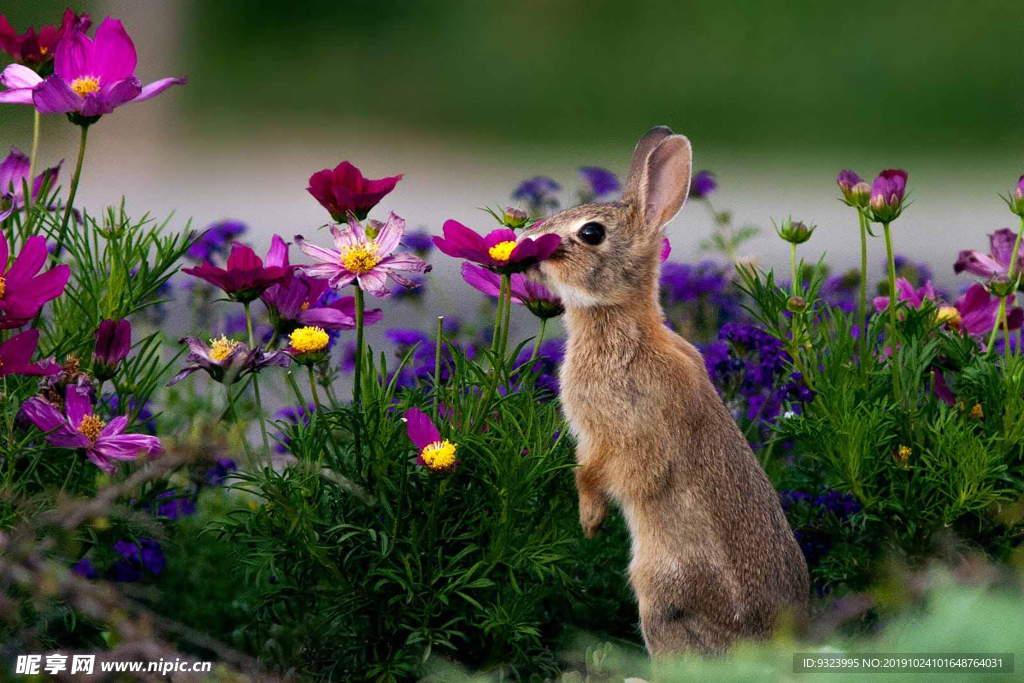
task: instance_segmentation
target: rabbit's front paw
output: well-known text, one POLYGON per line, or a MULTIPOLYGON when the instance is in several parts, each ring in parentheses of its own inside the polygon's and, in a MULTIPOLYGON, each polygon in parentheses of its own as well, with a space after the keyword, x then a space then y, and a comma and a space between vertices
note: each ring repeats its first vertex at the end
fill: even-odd
POLYGON ((580 523, 584 534, 587 539, 593 539, 606 518, 607 506, 604 501, 597 499, 580 499, 580 523))

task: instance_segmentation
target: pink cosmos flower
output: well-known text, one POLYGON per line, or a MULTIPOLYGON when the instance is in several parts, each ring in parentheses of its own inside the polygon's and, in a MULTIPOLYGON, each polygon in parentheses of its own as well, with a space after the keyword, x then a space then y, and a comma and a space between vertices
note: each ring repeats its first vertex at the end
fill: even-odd
POLYGON ((38 364, 31 363, 31 359, 37 348, 40 333, 38 329, 30 329, 20 333, 0 344, 0 376, 15 375, 35 376, 52 375, 60 372, 60 366, 51 359, 45 360, 38 364))
MULTIPOLYGON (((999 299, 988 292, 984 285, 980 283, 974 283, 955 303, 955 307, 960 315, 960 328, 967 331, 969 335, 978 336, 990 332, 995 324, 999 306, 999 299)), ((1007 309, 1007 320, 1009 328, 1013 330, 1020 328, 1024 318, 1024 309, 1017 307, 1007 309)))
MULTIPOLYGON (((899 301, 906 301, 910 303, 913 308, 920 308, 925 300, 936 300, 936 294, 932 286, 930 281, 926 281, 924 285, 919 289, 915 289, 911 283, 904 278, 897 278, 897 297, 899 301)), ((873 304, 877 312, 881 313, 887 310, 889 303, 889 297, 883 296, 873 298, 873 304)))
POLYGON ((281 252, 285 253, 284 260, 286 261, 287 245, 275 235, 267 257, 267 266, 250 247, 234 242, 225 268, 215 267, 204 261, 197 267, 185 268, 183 272, 204 280, 222 289, 231 299, 245 303, 256 299, 270 286, 281 283, 288 278, 292 270, 290 266, 269 265, 282 262, 281 252))
POLYGON ((15 211, 21 209, 24 205, 24 184, 30 185, 33 200, 37 197, 42 188, 44 182, 50 182, 51 186, 55 183, 62 162, 40 173, 33 179, 29 180, 30 162, 29 157, 16 148, 12 147, 10 152, 0 165, 0 221, 4 220, 15 211))
MULTIPOLYGON (((524 305, 538 317, 544 319, 558 316, 565 311, 561 299, 539 284, 531 281, 520 273, 510 275, 511 303, 524 305)), ((464 281, 489 297, 498 298, 500 293, 501 275, 465 261, 462 265, 462 274, 464 281)))
POLYGON ((407 423, 407 433, 409 438, 419 450, 418 464, 432 471, 439 472, 451 472, 460 462, 455 458, 457 446, 445 438, 443 441, 437 428, 427 415, 417 408, 412 407, 403 415, 407 423))
POLYGON ((358 220, 363 220, 382 198, 391 192, 403 175, 372 180, 364 177, 359 169, 347 161, 343 161, 332 170, 324 169, 310 176, 307 190, 331 215, 336 222, 345 222, 349 213, 354 214, 358 220))
POLYGON ((70 384, 66 390, 64 413, 38 395, 29 399, 22 405, 22 414, 38 428, 47 434, 47 441, 58 448, 83 449, 89 460, 106 473, 112 473, 117 469, 113 461, 130 461, 142 456, 157 457, 163 453, 163 447, 155 436, 123 433, 129 422, 127 416, 119 416, 107 423, 94 413, 87 391, 70 384))
MULTIPOLYGON (((1016 232, 1008 228, 1003 228, 989 235, 990 245, 989 254, 983 254, 976 250, 962 250, 954 264, 954 273, 959 274, 965 271, 978 276, 985 277, 1008 274, 1008 270, 1017 236, 1016 232)), ((1019 249, 1016 258, 1015 274, 1024 273, 1024 256, 1019 249)))
POLYGON ((455 258, 462 258, 487 267, 497 272, 505 274, 521 272, 533 265, 550 257, 560 244, 560 237, 554 234, 545 234, 535 239, 529 238, 517 239, 515 232, 507 228, 500 228, 482 236, 455 220, 447 220, 443 226, 444 237, 435 237, 434 242, 440 251, 455 258))
POLYGON ((402 272, 424 273, 431 271, 431 266, 418 257, 410 254, 395 254, 405 228, 405 221, 392 212, 386 224, 373 236, 368 235, 354 215, 350 215, 347 228, 343 231, 336 226, 330 226, 336 249, 327 249, 307 242, 301 235, 295 237, 296 244, 305 253, 320 263, 300 267, 306 275, 327 280, 331 288, 338 289, 357 281, 359 287, 377 297, 384 297, 390 293, 386 285, 388 276, 404 287, 412 287, 416 284, 397 273, 402 272))
POLYGON ((9 253, 6 238, 0 233, 0 313, 0 330, 21 327, 36 315, 44 303, 62 294, 70 275, 70 267, 63 263, 38 275, 48 256, 44 237, 40 236, 28 237, 20 253, 8 270, 9 253))
POLYGON ((33 104, 40 113, 57 113, 76 114, 85 119, 93 119, 112 112, 117 106, 151 99, 173 85, 187 83, 186 78, 162 78, 144 87, 134 74, 137 58, 135 46, 120 21, 107 16, 99 26, 93 39, 88 38, 81 29, 72 30, 57 43, 54 59, 54 73, 45 80, 29 68, 16 64, 6 67, 0 80, 8 89, 3 95, 3 101, 20 104, 33 104))

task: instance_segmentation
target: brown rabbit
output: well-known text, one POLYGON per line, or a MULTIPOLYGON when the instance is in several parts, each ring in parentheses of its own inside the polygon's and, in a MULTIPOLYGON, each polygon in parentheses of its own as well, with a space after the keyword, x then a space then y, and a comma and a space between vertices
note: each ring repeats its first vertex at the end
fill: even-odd
POLYGON ((567 352, 560 374, 562 406, 577 444, 576 480, 582 529, 591 539, 605 518, 609 498, 618 504, 628 523, 632 540, 631 584, 637 596, 643 634, 650 654, 689 653, 720 654, 741 638, 767 638, 784 615, 802 623, 807 612, 809 589, 806 563, 781 508, 775 490, 709 379, 700 351, 666 327, 658 298, 658 272, 665 224, 681 209, 689 190, 692 155, 689 139, 657 126, 637 143, 621 202, 588 204, 563 211, 524 232, 525 237, 555 232, 563 239, 557 251, 530 274, 561 296, 566 308, 567 352))

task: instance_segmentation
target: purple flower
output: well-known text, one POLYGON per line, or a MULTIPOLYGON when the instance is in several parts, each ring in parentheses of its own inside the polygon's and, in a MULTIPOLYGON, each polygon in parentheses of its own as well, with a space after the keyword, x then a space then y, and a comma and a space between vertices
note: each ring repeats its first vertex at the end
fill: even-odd
MULTIPOLYGON (((917 289, 907 280, 903 278, 897 278, 897 297, 899 301, 908 301, 912 307, 916 309, 921 307, 925 300, 936 300, 936 294, 932 286, 930 281, 926 281, 924 285, 917 289)), ((873 304, 877 312, 881 313, 888 309, 889 303, 889 297, 883 296, 873 298, 873 304)))
POLYGON ((130 461, 142 456, 157 457, 163 453, 163 447, 155 436, 123 433, 129 421, 124 415, 116 417, 108 423, 94 414, 87 392, 76 386, 68 385, 64 405, 65 415, 38 395, 28 399, 22 406, 22 414, 38 428, 47 434, 47 441, 57 448, 83 449, 88 459, 108 475, 116 470, 115 461, 130 461))
POLYGON ((181 494, 174 490, 168 490, 156 496, 154 503, 156 506, 156 514, 167 519, 177 519, 195 514, 197 509, 196 506, 194 496, 181 494))
MULTIPOLYGON (((310 420, 310 416, 317 408, 315 404, 310 404, 304 407, 300 406, 286 407, 277 411, 274 415, 276 420, 287 422, 291 426, 299 425, 300 423, 304 426, 308 427, 310 420)), ((290 444, 291 440, 288 433, 291 430, 285 429, 281 429, 272 435, 275 441, 275 450, 279 453, 286 453, 290 452, 290 444)))
POLYGON ((872 185, 869 203, 873 219, 877 222, 888 223, 898 217, 903 209, 903 203, 908 176, 905 171, 897 169, 889 169, 881 172, 872 185))
POLYGON ((114 376, 117 367, 127 356, 131 347, 131 324, 126 318, 118 321, 108 319, 101 322, 95 334, 95 344, 93 356, 93 373, 101 382, 114 376))
POLYGON ((218 458, 213 465, 207 472, 205 480, 207 485, 216 486, 221 486, 230 474, 238 469, 236 461, 230 458, 218 458))
POLYGON ((430 343, 430 337, 424 332, 420 330, 412 328, 393 328, 385 331, 385 337, 391 342, 401 347, 411 347, 418 344, 427 345, 430 343))
POLYGON ((7 329, 22 326, 35 316, 44 303, 62 294, 70 275, 70 268, 65 264, 58 265, 37 275, 46 263, 48 255, 44 236, 31 236, 25 241, 20 253, 8 270, 9 253, 6 238, 0 234, 0 310, 4 314, 0 319, 0 328, 7 329))
POLYGON ((77 15, 72 9, 66 8, 61 25, 42 25, 37 35, 34 27, 29 27, 23 34, 19 34, 14 30, 6 16, 0 14, 0 50, 9 54, 16 63, 37 68, 52 61, 54 57, 55 48, 62 37, 75 29, 85 31, 92 25, 88 14, 77 15))
POLYGON ((144 572, 149 572, 155 575, 162 573, 166 566, 166 559, 159 543, 151 539, 140 538, 135 542, 124 540, 119 541, 114 544, 114 550, 125 559, 116 561, 111 567, 109 575, 112 580, 122 582, 132 582, 141 580, 144 576, 144 572))
POLYGON ((692 180, 689 194, 690 198, 699 199, 705 198, 714 193, 717 189, 717 183, 714 172, 703 170, 695 175, 692 180))
MULTIPOLYGON (((960 327, 971 335, 979 336, 991 331, 996 322, 999 305, 999 299, 991 295, 982 283, 974 283, 955 303, 955 307, 960 315, 960 327)), ((1010 329, 1018 329, 1024 321, 1024 310, 1019 307, 1013 307, 1007 311, 1007 321, 1010 329)))
POLYGON ((560 244, 560 237, 551 233, 543 235, 535 239, 525 238, 517 241, 516 233, 510 229, 503 228, 492 231, 487 236, 482 236, 455 220, 447 220, 443 226, 444 237, 435 237, 434 242, 440 251, 455 258, 462 258, 485 266, 497 272, 507 274, 521 272, 533 265, 550 257, 560 244))
POLYGON ((124 104, 151 99, 173 85, 187 83, 185 78, 163 78, 143 87, 140 80, 134 75, 137 58, 135 47, 120 21, 107 17, 99 26, 93 39, 88 38, 80 28, 69 32, 57 45, 54 58, 54 73, 44 80, 33 71, 17 65, 8 66, 4 73, 6 77, 13 68, 18 70, 13 77, 20 81, 20 99, 8 99, 9 102, 32 104, 42 113, 61 113, 77 115, 79 122, 88 123, 124 104))
MULTIPOLYGON (((245 303, 256 299, 269 287, 284 281, 291 273, 291 267, 278 265, 265 265, 250 247, 234 243, 227 261, 226 269, 215 267, 205 261, 196 267, 182 269, 185 273, 195 276, 220 288, 233 300, 245 303)), ((275 234, 267 257, 268 263, 281 261, 280 252, 287 252, 287 245, 275 234)))
POLYGON ((187 364, 167 385, 171 386, 200 369, 206 371, 214 381, 229 385, 248 374, 258 372, 266 367, 277 366, 286 367, 290 362, 290 357, 282 351, 267 354, 259 347, 250 350, 243 342, 229 340, 225 335, 218 339, 212 340, 209 346, 196 337, 184 337, 178 341, 188 345, 190 352, 186 359, 187 364))
POLYGON ((189 248, 187 252, 188 256, 198 262, 212 261, 215 256, 222 257, 227 255, 227 249, 230 244, 248 230, 247 225, 241 221, 229 220, 223 220, 210 225, 202 234, 189 248))
POLYGON ((439 472, 451 472, 460 462, 455 458, 457 445, 446 439, 442 440, 438 429, 426 414, 414 407, 407 410, 404 417, 407 423, 407 435, 419 450, 418 464, 432 471, 439 472))
POLYGON ((296 236, 295 241, 303 252, 320 262, 314 265, 302 267, 303 272, 310 277, 326 279, 332 288, 339 289, 354 282, 362 289, 377 297, 384 297, 390 293, 386 285, 388 276, 402 286, 411 287, 414 283, 397 273, 402 272, 424 273, 430 271, 431 267, 418 257, 411 254, 395 254, 404 233, 405 221, 392 212, 387 222, 375 236, 369 236, 354 216, 350 216, 348 228, 343 231, 334 225, 330 227, 336 249, 323 248, 305 241, 302 236, 296 236))
POLYGON ((345 222, 350 213, 355 215, 358 220, 363 220, 369 212, 373 208, 388 194, 393 190, 403 175, 372 180, 364 177, 359 169, 347 161, 343 161, 332 170, 324 169, 310 176, 307 190, 331 215, 336 222, 345 222))
POLYGON ((512 198, 527 202, 531 208, 531 215, 542 215, 547 208, 554 209, 558 207, 558 201, 556 195, 561 188, 553 179, 543 176, 537 176, 521 183, 513 193, 512 198))
POLYGON ((597 167, 582 167, 579 170, 581 176, 586 180, 590 187, 590 194, 596 198, 602 197, 621 190, 621 185, 615 174, 605 169, 597 167))
POLYGON ((71 571, 82 578, 91 579, 95 579, 98 575, 96 570, 89 559, 83 558, 74 565, 72 566, 71 571))
MULTIPOLYGON (((130 398, 126 403, 126 409, 128 414, 135 414, 135 422, 141 425, 144 431, 152 435, 156 435, 156 426, 155 417, 149 407, 150 404, 148 400, 141 408, 137 410, 137 404, 134 398, 130 398)), ((106 394, 101 398, 101 402, 113 413, 119 412, 119 400, 117 394, 106 394)))
MULTIPOLYGON (((558 316, 565 311, 561 299, 541 285, 529 280, 522 273, 515 273, 510 276, 511 298, 512 303, 524 305, 537 317, 544 319, 558 316)), ((500 291, 501 275, 465 261, 462 266, 462 276, 466 282, 489 297, 498 298, 500 291)))
MULTIPOLYGON (((29 182, 30 158, 16 148, 12 147, 10 152, 0 165, 0 223, 24 205, 24 183, 29 182)), ((49 183, 51 187, 56 181, 62 161, 55 166, 45 170, 31 180, 31 192, 33 201, 42 189, 44 183, 49 183)))
POLYGON ((402 245, 415 253, 422 258, 434 249, 433 237, 429 231, 424 228, 421 228, 414 231, 406 232, 402 240, 402 245))
MULTIPOLYGON (((965 271, 981 277, 992 277, 996 275, 1006 275, 1013 256, 1013 250, 1017 237, 1017 233, 1008 228, 1003 228, 989 235, 990 245, 989 254, 983 254, 976 250, 962 250, 954 264, 954 273, 959 274, 965 271)), ((1019 249, 1016 255, 1015 273, 1024 272, 1024 255, 1019 249)))
POLYGON ((52 375, 57 374, 60 370, 60 366, 51 359, 46 360, 38 364, 31 363, 31 358, 37 347, 40 333, 38 329, 33 328, 20 333, 0 344, 0 376, 17 375, 29 376, 52 375))

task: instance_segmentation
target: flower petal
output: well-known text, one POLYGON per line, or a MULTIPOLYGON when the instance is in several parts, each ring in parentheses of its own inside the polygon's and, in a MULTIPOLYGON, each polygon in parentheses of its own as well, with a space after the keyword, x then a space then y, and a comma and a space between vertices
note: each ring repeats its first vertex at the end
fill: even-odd
POLYGON ((407 422, 407 434, 416 447, 421 450, 431 444, 440 441, 440 434, 436 427, 427 415, 417 408, 413 407, 406 411, 404 416, 407 422))
POLYGON ((133 76, 137 60, 137 53, 134 45, 120 21, 108 16, 104 20, 96 30, 90 57, 87 64, 90 74, 100 78, 101 84, 117 82, 133 76))
POLYGON ((38 111, 45 114, 56 113, 66 113, 77 111, 85 102, 77 95, 61 77, 55 74, 50 76, 32 91, 33 103, 38 111))
POLYGON ((183 85, 188 83, 188 78, 178 78, 168 77, 153 82, 141 88, 140 93, 130 102, 140 102, 148 100, 158 95, 171 86, 176 85, 183 85))
POLYGON ((405 220, 391 212, 385 225, 380 231, 375 240, 379 249, 378 256, 382 258, 388 256, 398 247, 405 230, 405 220))

